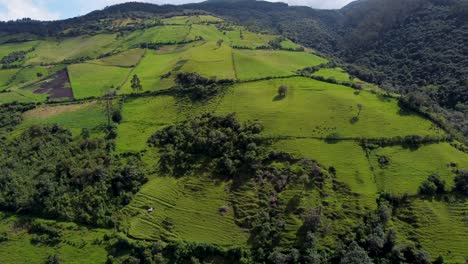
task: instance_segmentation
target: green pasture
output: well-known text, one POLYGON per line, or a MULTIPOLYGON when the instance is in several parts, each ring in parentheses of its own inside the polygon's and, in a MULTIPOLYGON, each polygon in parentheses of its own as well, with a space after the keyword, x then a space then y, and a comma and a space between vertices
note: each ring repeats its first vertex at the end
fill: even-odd
POLYGON ((226 31, 226 35, 229 39, 233 46, 245 47, 249 48, 254 49, 261 46, 269 46, 269 42, 275 39, 278 36, 256 33, 250 32, 240 27, 236 27, 235 30, 226 31))
POLYGON ((269 135, 287 137, 341 138, 372 138, 414 135, 426 135, 445 134, 440 129, 436 127, 429 121, 415 114, 402 112, 395 99, 387 98, 364 91, 358 93, 349 87, 337 85, 300 77, 277 79, 255 82, 234 85, 221 102, 217 108, 217 113, 227 113, 236 112, 240 120, 260 120, 265 126, 264 134, 269 135), (286 98, 278 97, 278 87, 283 84, 289 86, 286 98), (352 118, 359 114, 359 119, 355 123, 352 118), (362 105, 362 109, 359 113, 358 105, 362 105))
POLYGON ((132 49, 127 51, 119 53, 115 55, 96 60, 89 62, 90 63, 106 66, 132 67, 137 65, 140 60, 144 54, 146 52, 142 49, 132 49))
POLYGON ((272 148, 277 151, 283 151, 291 153, 298 157, 302 157, 315 160, 327 169, 330 167, 334 167, 336 171, 336 179, 348 185, 354 193, 374 197, 378 191, 371 167, 370 163, 366 157, 365 152, 357 142, 351 141, 341 141, 333 144, 327 143, 323 140, 309 139, 292 139, 288 140, 281 140, 273 144, 272 148))
POLYGON ((296 49, 301 48, 301 45, 299 45, 295 43, 288 39, 284 40, 280 43, 282 49, 296 49))
POLYGON ((29 56, 28 64, 51 63, 55 63, 60 62, 66 59, 73 59, 83 57, 95 58, 106 53, 110 52, 115 49, 116 41, 116 34, 101 34, 93 36, 81 36, 56 40, 58 39, 49 39, 45 41, 41 41, 34 51, 29 56))
POLYGON ((159 54, 154 51, 148 50, 138 66, 132 72, 125 84, 124 84, 120 93, 126 94, 129 93, 134 93, 131 87, 131 80, 134 74, 136 74, 140 80, 142 87, 143 91, 151 91, 160 90, 164 89, 169 88, 173 85, 173 78, 162 78, 162 76, 172 71, 176 66, 178 62, 184 60, 182 54, 175 52, 176 53, 159 54))
POLYGON ((91 97, 98 97, 104 95, 106 92, 114 90, 121 86, 128 76, 130 69, 126 68, 109 66, 105 66, 87 63, 80 64, 76 64, 68 66, 68 70, 74 96, 76 99, 91 97))
POLYGON ((190 27, 190 32, 187 37, 187 40, 192 40, 196 38, 197 37, 201 37, 206 41, 215 41, 215 42, 221 39, 226 41, 227 37, 214 25, 199 25, 195 24, 190 27))
POLYGON ((185 54, 185 58, 187 61, 180 70, 183 72, 195 72, 207 78, 228 79, 235 79, 235 72, 232 60, 232 48, 225 44, 219 46, 214 42, 208 42, 203 45, 189 49, 185 54))
POLYGON ((189 33, 190 26, 157 26, 153 27, 143 30, 135 31, 120 40, 121 44, 129 47, 138 46, 143 43, 172 43, 184 41, 189 33))
POLYGON ((142 151, 146 146, 146 142, 150 136, 160 129, 172 124, 176 121, 179 115, 175 103, 175 98, 168 96, 159 96, 157 97, 148 97, 133 99, 129 99, 123 104, 122 113, 123 119, 118 128, 118 136, 116 140, 116 146, 118 151, 126 152, 127 151, 142 151))
POLYGON ((338 81, 345 82, 350 82, 351 80, 350 75, 342 69, 340 68, 323 68, 318 71, 312 74, 312 76, 319 76, 327 79, 332 78, 338 81))
POLYGON ((128 221, 130 222, 129 235, 136 238, 148 240, 178 240, 207 243, 225 246, 245 245, 248 235, 235 224, 233 211, 228 202, 229 196, 225 189, 226 183, 222 181, 211 180, 203 177, 191 176, 178 179, 171 177, 157 177, 149 181, 135 197, 126 209, 132 217, 128 221), (230 209, 223 216, 218 210, 225 205, 230 209), (155 208, 151 214, 147 212, 147 208, 155 208))
POLYGON ((279 51, 265 50, 238 50, 233 50, 234 58, 234 62, 238 78, 241 80, 248 80, 269 77, 276 77, 289 76, 295 74, 295 71, 311 66, 315 66, 326 62, 326 60, 310 53, 300 52, 279 51))
POLYGON ((0 93, 0 104, 4 104, 14 102, 25 102, 23 103, 30 102, 38 102, 45 101, 45 97, 42 98, 38 96, 32 96, 30 93, 29 96, 26 92, 26 94, 22 93, 22 91, 12 91, 10 92, 4 92, 0 93))
POLYGON ((454 170, 459 169, 468 169, 468 155, 454 148, 447 143, 441 143, 422 146, 416 149, 410 149, 400 146, 380 148, 371 152, 371 161, 375 170, 376 180, 379 191, 389 192, 399 194, 407 193, 412 194, 416 194, 421 183, 428 178, 431 174, 436 173, 440 175, 442 179, 446 181, 448 191, 453 185, 453 180, 455 175, 454 170), (380 157, 386 157, 389 161, 388 165, 382 166, 378 161, 380 157))
POLYGON ((106 125, 107 119, 106 117, 104 104, 99 102, 94 101, 79 104, 75 104, 51 106, 44 105, 23 113, 23 121, 15 133, 18 133, 23 130, 32 125, 41 124, 57 124, 68 129, 70 129, 75 136, 79 135, 84 127, 94 134, 99 134, 106 125))

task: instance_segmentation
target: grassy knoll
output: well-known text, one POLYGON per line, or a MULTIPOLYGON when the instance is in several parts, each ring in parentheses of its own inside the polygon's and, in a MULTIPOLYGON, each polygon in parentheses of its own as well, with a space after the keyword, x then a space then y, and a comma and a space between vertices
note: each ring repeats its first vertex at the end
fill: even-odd
POLYGON ((294 74, 294 71, 310 66, 315 66, 326 62, 326 60, 310 53, 300 52, 277 51, 263 50, 234 50, 234 60, 238 78, 241 80, 246 80, 269 77, 273 77, 288 76, 294 74))
POLYGON ((320 140, 308 139, 293 139, 291 140, 282 140, 273 144, 272 148, 278 151, 284 151, 289 152, 299 157, 305 157, 315 160, 327 168, 331 166, 336 169, 336 179, 341 182, 345 183, 350 187, 353 192, 375 198, 377 191, 375 180, 372 173, 368 159, 366 158, 364 150, 359 146, 357 142, 349 141, 342 141, 334 144, 330 144, 320 140))
POLYGON ((252 120, 257 119, 263 122, 265 129, 264 134, 279 136, 308 137, 318 137, 325 138, 331 135, 335 138, 352 137, 364 137, 368 138, 402 136, 415 134, 422 135, 429 135, 443 133, 430 122, 414 114, 406 113, 401 113, 396 100, 382 97, 364 91, 358 94, 352 89, 348 87, 321 82, 305 78, 293 78, 262 81, 235 85, 218 106, 217 113, 223 113, 236 112, 241 120, 252 120), (289 91, 285 98, 278 97, 278 87, 282 84, 288 85, 289 91), (352 118, 358 115, 358 104, 363 105, 357 122, 353 122, 352 118))
POLYGON ((43 41, 38 45, 35 51, 30 54, 30 59, 26 62, 30 64, 47 63, 53 63, 60 62, 66 59, 72 59, 82 57, 89 57, 94 58, 111 51, 114 49, 116 38, 116 34, 99 34, 101 35, 89 36, 83 36, 68 38, 58 41, 54 39, 43 41))
POLYGON ((87 102, 89 103, 67 105, 47 106, 42 106, 26 112, 23 115, 24 120, 17 131, 20 131, 34 124, 58 124, 71 130, 74 135, 80 135, 82 127, 90 130, 90 132, 99 133, 106 123, 106 118, 103 110, 104 106, 100 106, 98 102, 87 102))
POLYGON ((127 51, 108 57, 89 62, 92 63, 107 66, 133 67, 139 62, 145 51, 142 49, 132 49, 127 51))
POLYGON ((424 248, 430 253, 433 259, 440 255, 443 256, 445 263, 464 263, 467 251, 466 246, 468 242, 468 230, 466 226, 468 210, 468 202, 465 198, 460 200, 454 197, 452 201, 446 202, 440 201, 439 199, 429 200, 416 199, 412 201, 411 206, 397 213, 407 217, 408 210, 413 217, 414 225, 399 221, 395 221, 395 226, 398 231, 407 236, 414 241, 419 241, 424 248))
POLYGON ((340 68, 323 68, 318 71, 312 74, 312 76, 319 76, 327 79, 332 78, 333 78, 338 81, 344 82, 348 82, 351 81, 350 76, 349 74, 342 69, 340 68))
POLYGON ((125 80, 131 69, 126 68, 109 66, 104 66, 86 63, 81 64, 76 64, 68 66, 68 70, 73 91, 74 97, 78 99, 82 98, 102 96, 107 89, 117 89, 125 80))
POLYGON ((220 207, 228 205, 228 194, 225 190, 225 183, 194 176, 178 179, 167 177, 158 177, 150 180, 135 197, 127 209, 134 217, 130 221, 129 234, 134 237, 144 239, 181 240, 196 242, 205 242, 224 246, 243 245, 247 242, 247 235, 235 223, 232 208, 224 215, 219 214, 220 207), (151 207, 155 208, 153 213, 149 213, 145 210, 151 207))
POLYGON ((49 255, 57 255, 61 263, 75 263, 79 262, 92 263, 105 263, 107 256, 106 248, 94 242, 98 241, 102 241, 104 234, 111 233, 107 230, 101 229, 89 229, 85 227, 81 227, 74 224, 43 220, 36 220, 44 223, 55 224, 62 228, 61 242, 54 246, 49 246, 41 244, 36 244, 32 242, 35 235, 29 233, 26 227, 22 227, 21 224, 25 219, 16 216, 0 213, 0 232, 7 235, 8 239, 0 243, 0 258, 3 263, 35 263, 40 264, 45 263, 49 255))
POLYGON ((427 177, 433 173, 439 173, 442 179, 446 181, 448 188, 453 187, 454 169, 468 169, 468 156, 454 148, 447 143, 441 143, 422 146, 415 150, 404 148, 400 146, 382 148, 372 151, 371 159, 376 175, 376 180, 379 191, 385 191, 400 194, 405 193, 416 194, 421 183, 428 178, 427 177), (380 157, 386 157, 390 162, 386 165, 381 165, 378 161, 380 157))
POLYGON ((218 79, 235 79, 235 74, 232 59, 232 48, 225 44, 219 46, 214 42, 209 42, 202 45, 188 50, 185 56, 188 61, 182 66, 181 71, 186 72, 195 72, 205 77, 210 78, 214 77, 218 79))
POLYGON ((116 146, 119 151, 138 151, 143 150, 149 137, 158 130, 166 126, 173 124, 174 121, 177 120, 178 112, 175 105, 175 98, 168 96, 160 96, 156 97, 148 97, 135 99, 131 99, 124 103, 122 111, 123 119, 118 129, 118 136, 116 140, 116 146))

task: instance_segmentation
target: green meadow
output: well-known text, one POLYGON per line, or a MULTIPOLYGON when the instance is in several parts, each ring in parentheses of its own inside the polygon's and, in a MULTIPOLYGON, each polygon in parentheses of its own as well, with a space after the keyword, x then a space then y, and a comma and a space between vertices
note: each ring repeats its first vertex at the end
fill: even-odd
POLYGON ((99 97, 110 91, 115 90, 122 85, 127 78, 130 71, 130 69, 126 68, 111 66, 105 66, 88 63, 83 63, 81 64, 75 64, 68 66, 69 75, 72 86, 74 97, 78 99, 90 97, 99 97))
POLYGON ((375 170, 376 177, 376 181, 379 191, 383 191, 398 194, 408 193, 411 194, 416 194, 421 183, 425 180, 432 174, 436 173, 440 175, 442 179, 446 181, 448 191, 452 187, 456 169, 468 169, 468 155, 454 148, 448 143, 424 145, 416 149, 410 149, 400 146, 380 148, 371 152, 371 162, 375 170), (379 157, 387 157, 389 161, 389 165, 382 165, 378 163, 379 157))
POLYGON ((277 51, 265 50, 235 50, 233 52, 235 68, 237 73, 237 77, 241 80, 249 80, 270 77, 277 77, 290 76, 295 74, 295 71, 302 69, 306 67, 315 66, 327 62, 327 60, 310 53, 300 52, 277 51))
POLYGON ((194 16, 175 16, 168 18, 162 19, 162 22, 167 25, 181 25, 192 24, 209 23, 213 23, 222 22, 223 20, 219 18, 208 15, 198 15, 194 16))
POLYGON ((23 115, 23 122, 16 132, 16 134, 32 125, 43 124, 57 124, 71 130, 74 136, 78 136, 81 132, 83 128, 87 128, 91 133, 100 134, 105 126, 107 121, 104 109, 104 105, 102 105, 98 102, 97 101, 77 104, 50 106, 42 106, 26 112, 23 115))
POLYGON ((180 42, 185 40, 190 31, 190 26, 179 25, 181 26, 157 26, 153 27, 143 30, 135 31, 124 38, 120 40, 126 46, 130 47, 144 43, 173 43, 180 42))
POLYGON ((327 138, 325 137, 342 138, 370 138, 389 137, 413 135, 436 135, 445 133, 430 122, 415 114, 409 113, 402 113, 395 99, 387 98, 363 91, 358 94, 352 89, 348 87, 327 83, 301 77, 278 79, 238 84, 232 87, 218 106, 216 113, 226 113, 235 112, 241 120, 261 120, 265 127, 264 134, 278 136, 327 138), (289 88, 287 96, 283 98, 278 96, 278 87, 283 84, 289 88), (353 117, 360 115, 358 122, 353 122, 353 117), (358 105, 362 105, 362 109, 359 114, 358 105))
POLYGON ((338 81, 344 82, 348 82, 351 81, 350 75, 342 69, 340 68, 323 68, 318 71, 312 74, 312 76, 317 76, 322 77, 327 79, 332 78, 338 81))
POLYGON ((49 39, 41 42, 31 54, 27 54, 29 58, 26 64, 51 63, 49 64, 58 63, 67 59, 74 59, 82 57, 86 57, 95 58, 103 54, 110 52, 114 49, 116 40, 116 34, 100 34, 93 36, 82 36, 57 40, 58 39, 49 39))
POLYGON ((130 49, 130 50, 123 52, 119 53, 115 55, 92 61, 89 63, 94 63, 100 65, 109 66, 130 67, 136 66, 146 51, 142 49, 130 49))

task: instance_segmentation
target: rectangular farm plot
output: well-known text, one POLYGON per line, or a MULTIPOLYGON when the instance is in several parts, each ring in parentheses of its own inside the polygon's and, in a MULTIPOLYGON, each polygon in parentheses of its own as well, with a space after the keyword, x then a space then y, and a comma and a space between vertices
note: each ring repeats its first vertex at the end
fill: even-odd
POLYGON ((225 183, 199 177, 193 176, 179 179, 164 177, 160 177, 150 180, 135 197, 130 205, 126 208, 131 214, 136 216, 130 219, 129 235, 141 239, 158 239, 173 241, 184 241, 213 244, 223 246, 234 246, 245 245, 247 241, 247 234, 235 224, 233 209, 224 214, 220 214, 220 208, 228 205, 229 194, 224 189, 225 183), (154 212, 148 213, 147 208, 153 208, 154 212))
POLYGON ((398 194, 408 193, 413 194, 417 193, 422 182, 426 180, 431 174, 435 173, 439 174, 446 183, 448 191, 453 185, 453 180, 455 176, 454 169, 468 169, 468 156, 464 153, 454 148, 448 143, 440 143, 438 144, 424 145, 416 149, 404 148, 400 146, 380 148, 372 151, 371 159, 376 175, 376 180, 379 191, 383 191, 398 194))
POLYGON ((131 79, 134 74, 136 74, 140 80, 142 87, 142 92, 147 91, 153 91, 166 89, 173 86, 173 80, 170 76, 166 78, 162 77, 166 74, 172 71, 180 61, 184 61, 182 54, 177 52, 165 54, 158 54, 154 51, 147 51, 145 56, 129 77, 125 84, 120 92, 124 94, 134 93, 140 91, 133 91, 131 87, 131 79))
POLYGON ((304 78, 298 78, 279 79, 239 84, 233 86, 231 91, 227 93, 217 109, 217 113, 228 113, 235 112, 241 120, 253 120, 257 119, 263 122, 265 128, 264 133, 268 135, 281 136, 332 138, 371 138, 413 135, 430 135, 445 134, 429 121, 415 114, 407 113, 402 114, 395 99, 384 98, 364 91, 358 94, 351 88, 304 78), (288 88, 287 94, 284 98, 278 95, 278 86, 285 84, 288 88))
POLYGON ((182 72, 195 72, 207 78, 224 79, 235 79, 235 72, 232 60, 232 48, 225 44, 219 46, 213 42, 209 42, 205 44, 188 50, 185 54, 186 62, 181 69, 182 72))
POLYGON ((48 76, 41 80, 32 84, 17 90, 17 92, 29 91, 34 94, 41 95, 46 95, 50 101, 57 100, 62 100, 73 99, 73 93, 68 75, 67 69, 63 69, 53 74, 48 76))
POLYGON ((108 66, 104 66, 86 63, 75 64, 68 67, 68 70, 72 86, 74 97, 78 99, 92 97, 98 97, 104 95, 107 91, 116 90, 126 80, 131 70, 127 68, 108 66))
POLYGON ((120 41, 127 46, 137 46, 144 43, 150 43, 157 44, 155 43, 164 44, 175 43, 185 41, 190 31, 189 26, 181 25, 179 26, 157 26, 153 27, 143 30, 136 31, 130 34, 120 41))
POLYGON ((1 44, 0 47, 0 59, 14 52, 22 51, 26 51, 25 52, 31 49, 36 46, 39 42, 37 41, 27 41, 29 42, 11 43, 1 44))
POLYGON ((239 80, 249 80, 270 77, 276 77, 289 76, 295 74, 295 71, 302 69, 306 67, 315 66, 327 62, 327 60, 310 53, 300 52, 281 51, 263 50, 241 50, 233 49, 235 69, 239 80))
POLYGON ((106 119, 104 107, 97 102, 86 102, 88 103, 52 106, 42 106, 26 112, 23 115, 24 121, 18 129, 21 130, 35 124, 57 124, 71 130, 74 135, 80 135, 82 128, 87 128, 92 133, 99 133, 106 124, 106 119))

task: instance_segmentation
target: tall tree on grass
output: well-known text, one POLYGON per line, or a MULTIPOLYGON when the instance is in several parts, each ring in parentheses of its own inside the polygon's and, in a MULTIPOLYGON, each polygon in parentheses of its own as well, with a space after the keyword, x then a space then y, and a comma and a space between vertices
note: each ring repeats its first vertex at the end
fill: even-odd
POLYGON ((141 91, 143 88, 141 84, 140 80, 136 74, 135 73, 131 81, 131 87, 133 91, 141 91))

